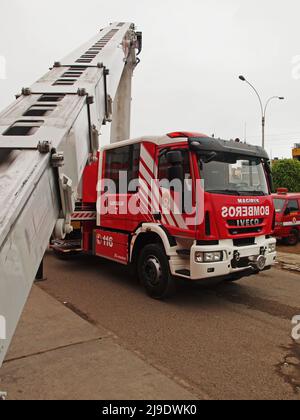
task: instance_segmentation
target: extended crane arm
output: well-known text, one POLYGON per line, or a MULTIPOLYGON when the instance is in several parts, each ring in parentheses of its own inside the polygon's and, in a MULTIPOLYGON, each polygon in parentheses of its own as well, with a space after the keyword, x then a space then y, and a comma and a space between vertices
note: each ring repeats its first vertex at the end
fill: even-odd
POLYGON ((25 88, 14 103, 0 114, 0 316, 6 319, 6 338, 0 336, 0 366, 3 361, 29 293, 34 279, 52 234, 61 239, 72 230, 70 222, 83 172, 88 162, 96 158, 98 149, 98 136, 103 124, 112 120, 112 140, 122 140, 129 137, 130 119, 131 83, 132 73, 138 61, 135 50, 141 50, 141 34, 136 32, 133 24, 120 22, 103 29, 91 40, 59 62, 55 63, 48 73, 29 88, 25 88))

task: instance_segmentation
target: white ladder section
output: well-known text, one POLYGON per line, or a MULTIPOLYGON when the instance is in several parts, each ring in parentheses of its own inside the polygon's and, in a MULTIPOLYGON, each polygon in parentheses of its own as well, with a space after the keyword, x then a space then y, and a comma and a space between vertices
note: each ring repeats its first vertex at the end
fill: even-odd
POLYGON ((103 29, 91 40, 60 62, 56 62, 53 68, 30 88, 25 88, 14 103, 0 114, 0 319, 6 323, 5 328, 0 329, 0 367, 4 359, 52 233, 57 238, 62 238, 71 231, 71 217, 74 210, 83 171, 88 162, 96 158, 99 146, 98 139, 102 125, 109 121, 113 121, 113 131, 118 140, 129 138, 129 125, 131 92, 128 88, 131 84, 132 72, 138 61, 136 57, 136 49, 141 50, 141 33, 135 32, 133 24, 120 22, 103 29), (119 112, 122 105, 127 108, 127 112, 119 112))

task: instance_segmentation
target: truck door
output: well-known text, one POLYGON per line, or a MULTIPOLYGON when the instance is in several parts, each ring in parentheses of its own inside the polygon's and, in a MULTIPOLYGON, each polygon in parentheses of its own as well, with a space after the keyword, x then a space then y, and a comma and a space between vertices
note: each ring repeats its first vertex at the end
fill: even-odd
POLYGON ((194 174, 192 160, 192 156, 188 149, 161 149, 158 160, 158 180, 160 184, 159 188, 160 198, 160 209, 162 217, 162 223, 172 235, 180 237, 195 238, 196 220, 194 180, 194 174), (171 163, 169 159, 169 152, 174 152, 178 155, 170 159, 178 159, 182 161, 177 163, 182 166, 182 179, 177 180, 181 185, 181 190, 173 187, 173 178, 172 173, 173 167, 170 171, 170 166, 176 166, 176 162, 171 163))
POLYGON ((289 227, 290 228, 299 229, 300 221, 300 212, 299 201, 296 199, 290 199, 289 201, 288 199, 287 207, 285 211, 285 220, 284 225, 289 227))
POLYGON ((138 194, 138 183, 140 155, 140 144, 132 144, 134 145, 124 146, 107 150, 104 152, 104 164, 101 187, 101 203, 100 226, 108 228, 123 231, 127 231, 131 232, 134 228, 138 216, 133 215, 129 215, 129 202, 133 195, 138 194), (136 180, 136 185, 133 181, 136 180))

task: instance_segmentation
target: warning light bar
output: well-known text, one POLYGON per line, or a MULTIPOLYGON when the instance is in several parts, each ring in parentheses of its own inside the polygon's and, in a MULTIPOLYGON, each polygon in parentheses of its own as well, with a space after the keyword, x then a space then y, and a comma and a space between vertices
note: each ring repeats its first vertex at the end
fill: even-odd
POLYGON ((286 188, 278 188, 277 191, 278 194, 284 195, 288 193, 290 191, 286 188))
POLYGON ((208 138, 208 136, 202 133, 188 132, 183 131, 181 132, 176 132, 168 133, 167 136, 173 139, 174 138, 182 138, 180 137, 189 138, 208 138))

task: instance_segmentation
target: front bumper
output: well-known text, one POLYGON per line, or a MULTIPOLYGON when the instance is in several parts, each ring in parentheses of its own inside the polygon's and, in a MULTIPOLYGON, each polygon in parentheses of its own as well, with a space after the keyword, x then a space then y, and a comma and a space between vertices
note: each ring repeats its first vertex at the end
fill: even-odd
POLYGON ((235 273, 246 271, 252 268, 251 261, 261 255, 262 248, 267 250, 265 254, 266 262, 265 267, 269 267, 275 264, 276 256, 276 252, 269 253, 268 250, 270 244, 276 244, 276 239, 274 238, 257 237, 255 241, 255 245, 243 246, 238 247, 234 245, 232 240, 221 240, 217 246, 199 246, 195 244, 191 247, 190 262, 190 278, 193 280, 198 280, 217 277, 226 276, 235 273), (195 252, 217 252, 219 251, 223 251, 223 261, 219 262, 205 263, 197 263, 195 260, 195 252), (234 257, 238 253, 239 257, 239 261, 236 261, 234 257))

